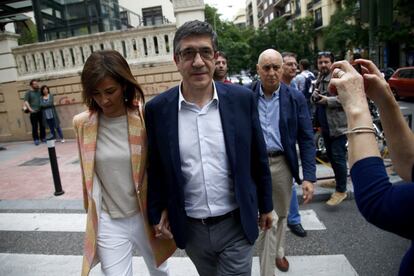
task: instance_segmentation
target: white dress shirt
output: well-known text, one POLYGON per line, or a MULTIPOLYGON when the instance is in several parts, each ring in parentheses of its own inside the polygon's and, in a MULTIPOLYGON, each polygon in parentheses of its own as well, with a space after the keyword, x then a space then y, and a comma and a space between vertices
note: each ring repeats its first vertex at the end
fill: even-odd
POLYGON ((233 182, 230 176, 230 171, 221 121, 219 109, 219 100, 215 86, 213 81, 214 92, 212 100, 200 109, 197 105, 184 100, 181 90, 181 84, 179 89, 178 116, 179 148, 180 149, 181 167, 185 182, 184 188, 185 200, 185 209, 188 216, 195 218, 204 218, 218 216, 225 214, 237 208, 237 204, 235 200, 233 182))

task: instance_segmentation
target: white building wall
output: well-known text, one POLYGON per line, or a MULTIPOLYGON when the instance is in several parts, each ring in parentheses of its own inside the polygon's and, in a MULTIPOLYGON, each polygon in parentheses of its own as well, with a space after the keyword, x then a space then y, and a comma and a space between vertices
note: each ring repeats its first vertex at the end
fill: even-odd
POLYGON ((246 21, 248 16, 249 16, 247 12, 247 8, 250 3, 252 3, 253 22, 253 26, 256 30, 259 26, 258 16, 257 13, 258 13, 257 0, 246 0, 245 4, 246 14, 246 21))

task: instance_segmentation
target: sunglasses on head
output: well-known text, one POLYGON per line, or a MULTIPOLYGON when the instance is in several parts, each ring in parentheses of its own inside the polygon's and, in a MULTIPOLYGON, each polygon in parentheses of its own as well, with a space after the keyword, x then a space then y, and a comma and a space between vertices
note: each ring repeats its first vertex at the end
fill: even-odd
POLYGON ((326 56, 332 57, 333 56, 332 52, 328 51, 320 51, 320 53, 319 51, 317 55, 319 56, 317 57, 326 56))

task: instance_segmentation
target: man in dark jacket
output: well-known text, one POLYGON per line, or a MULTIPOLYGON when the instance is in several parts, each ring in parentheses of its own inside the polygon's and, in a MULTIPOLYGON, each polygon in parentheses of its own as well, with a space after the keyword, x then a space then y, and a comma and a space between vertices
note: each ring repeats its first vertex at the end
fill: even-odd
POLYGON ((184 248, 201 276, 228 275, 251 276, 253 245, 258 235, 258 218, 262 229, 269 229, 272 223, 272 204, 271 179, 263 136, 260 126, 254 96, 247 88, 213 81, 214 63, 217 56, 217 37, 209 23, 197 21, 188 21, 178 29, 174 38, 174 59, 182 78, 181 84, 166 91, 147 103, 145 111, 145 119, 147 128, 149 165, 148 172, 148 216, 158 238, 173 238, 179 248, 184 248))

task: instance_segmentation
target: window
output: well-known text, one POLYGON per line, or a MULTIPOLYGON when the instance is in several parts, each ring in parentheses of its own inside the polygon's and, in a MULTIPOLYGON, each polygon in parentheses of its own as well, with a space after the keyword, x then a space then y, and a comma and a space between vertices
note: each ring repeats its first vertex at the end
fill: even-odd
POLYGON ((161 6, 154 6, 156 7, 144 8, 143 7, 142 11, 144 26, 159 25, 163 23, 163 19, 162 8, 161 6))
POLYGON ((321 27, 323 25, 322 18, 322 13, 321 8, 319 8, 315 10, 315 14, 314 17, 315 19, 314 24, 315 28, 321 27))
POLYGON ((299 15, 301 12, 301 7, 300 0, 296 0, 295 5, 296 6, 295 15, 299 15))
POLYGON ((402 78, 414 78, 414 70, 409 70, 410 69, 406 70, 401 70, 399 74, 399 77, 402 78))

